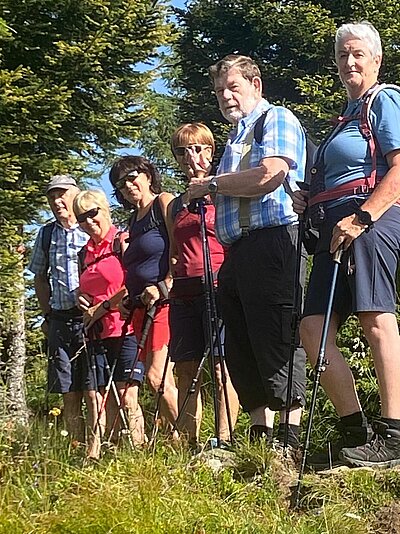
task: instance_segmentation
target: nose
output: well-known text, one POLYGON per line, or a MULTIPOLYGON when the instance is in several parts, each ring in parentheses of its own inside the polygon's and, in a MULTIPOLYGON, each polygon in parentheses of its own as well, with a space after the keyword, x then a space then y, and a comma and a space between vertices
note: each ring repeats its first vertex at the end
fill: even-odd
POLYGON ((226 87, 222 93, 222 99, 228 101, 231 99, 232 95, 232 91, 229 89, 227 88, 226 87))
POLYGON ((355 58, 353 54, 348 54, 346 63, 347 63, 348 66, 351 67, 355 65, 355 58))

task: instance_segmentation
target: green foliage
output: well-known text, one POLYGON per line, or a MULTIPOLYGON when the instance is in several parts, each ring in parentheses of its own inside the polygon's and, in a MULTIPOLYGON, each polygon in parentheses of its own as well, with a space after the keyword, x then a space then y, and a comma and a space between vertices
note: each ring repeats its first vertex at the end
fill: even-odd
POLYGON ((165 3, 144 0, 25 0, 18 2, 0 0, 0 90, 0 228, 2 236, 0 247, 0 336, 8 336, 9 324, 13 322, 17 301, 23 298, 23 290, 16 291, 16 278, 22 271, 14 267, 21 264, 21 253, 19 248, 26 237, 22 226, 35 220, 46 203, 43 193, 45 185, 51 175, 60 172, 73 172, 79 177, 90 177, 89 164, 105 163, 115 150, 138 139, 142 125, 149 117, 144 97, 153 76, 152 71, 144 72, 139 65, 154 60, 160 46, 168 44, 172 37, 171 26, 166 20, 167 10, 165 3))

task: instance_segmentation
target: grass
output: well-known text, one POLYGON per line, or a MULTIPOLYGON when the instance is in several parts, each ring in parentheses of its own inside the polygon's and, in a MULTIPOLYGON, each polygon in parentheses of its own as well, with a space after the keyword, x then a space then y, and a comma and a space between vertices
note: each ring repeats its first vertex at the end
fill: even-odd
MULTIPOLYGON (((248 420, 242 413, 236 428, 238 442, 233 450, 233 462, 217 473, 204 459, 192 456, 184 446, 174 447, 160 432, 155 448, 130 451, 126 445, 114 451, 106 449, 99 463, 85 464, 85 451, 70 444, 69 437, 62 434, 62 424, 58 416, 43 417, 45 410, 43 361, 28 373, 28 388, 30 405, 35 415, 28 429, 16 429, 11 425, 0 427, 0 534, 123 534, 127 533, 154 534, 364 534, 400 533, 400 470, 382 471, 353 470, 329 476, 305 475, 300 509, 295 511, 289 507, 290 493, 289 485, 295 483, 296 473, 287 471, 266 446, 249 444, 245 437, 248 420)), ((335 417, 333 410, 320 389, 313 433, 313 447, 318 448, 326 439, 335 417)), ((213 434, 212 402, 206 393, 206 407, 202 432, 203 442, 213 434)), ((142 400, 146 410, 147 421, 151 421, 154 401, 145 390, 142 400)), ((57 406, 58 397, 50 397, 50 407, 57 406)))
POLYGON ((381 528, 386 515, 377 522, 382 509, 396 515, 395 502, 400 496, 400 474, 396 471, 352 471, 329 477, 305 475, 305 493, 299 512, 288 508, 288 490, 286 472, 266 447, 249 445, 244 438, 234 449, 234 465, 216 472, 200 458, 193 458, 183 446, 174 449, 161 435, 155 449, 107 451, 99 463, 84 465, 84 451, 70 447, 68 437, 62 436, 54 420, 50 428, 37 418, 27 432, 4 428, 0 440, 0 533, 59 533, 88 534, 156 533, 299 534, 390 532, 381 528))

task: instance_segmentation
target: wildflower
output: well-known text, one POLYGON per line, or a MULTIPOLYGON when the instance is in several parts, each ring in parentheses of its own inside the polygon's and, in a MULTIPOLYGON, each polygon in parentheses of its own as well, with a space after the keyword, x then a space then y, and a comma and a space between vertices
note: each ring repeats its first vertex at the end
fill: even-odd
POLYGON ((63 430, 60 431, 61 436, 66 437, 68 436, 68 431, 63 429, 63 430))
POLYGON ((55 417, 57 417, 61 414, 61 410, 57 407, 54 407, 49 411, 49 415, 51 415, 55 417))

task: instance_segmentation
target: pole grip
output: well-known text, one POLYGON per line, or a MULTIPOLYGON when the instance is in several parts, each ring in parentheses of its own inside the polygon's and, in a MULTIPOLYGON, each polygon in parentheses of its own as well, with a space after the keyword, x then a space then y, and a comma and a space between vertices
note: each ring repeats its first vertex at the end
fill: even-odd
POLYGON ((344 250, 344 246, 342 243, 333 254, 333 261, 336 263, 340 264, 344 250))

